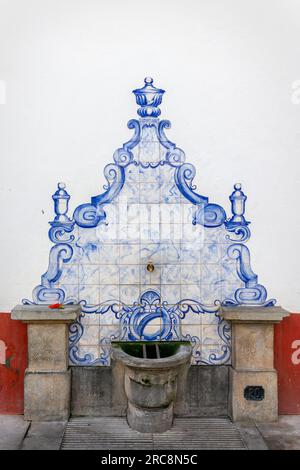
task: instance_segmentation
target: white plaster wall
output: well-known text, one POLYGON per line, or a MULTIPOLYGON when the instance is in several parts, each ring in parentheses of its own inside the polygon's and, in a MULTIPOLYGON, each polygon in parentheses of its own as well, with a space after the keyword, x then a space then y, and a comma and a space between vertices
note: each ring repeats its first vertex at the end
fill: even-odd
POLYGON ((162 117, 171 120, 173 127, 167 135, 185 150, 188 161, 196 165, 198 190, 229 211, 228 197, 234 182, 241 182, 248 197, 246 215, 251 221, 252 238, 248 244, 252 255, 252 267, 268 290, 269 297, 276 297, 281 305, 295 312, 300 311, 300 261, 299 257, 300 221, 298 205, 300 132, 300 83, 299 43, 300 39, 300 3, 296 0, 249 0, 243 2, 236 0, 171 0, 144 2, 136 0, 25 0, 0 0, 0 89, 1 227, 0 236, 1 258, 1 290, 0 311, 9 311, 22 297, 31 297, 31 291, 47 268, 50 243, 47 236, 48 222, 53 216, 52 194, 58 181, 65 181, 72 198, 70 204, 71 209, 99 192, 104 182, 103 167, 112 160, 113 151, 133 134, 126 127, 127 120, 136 116, 136 105, 131 90, 142 85, 145 76, 153 76, 155 85, 167 89, 162 106, 162 117))

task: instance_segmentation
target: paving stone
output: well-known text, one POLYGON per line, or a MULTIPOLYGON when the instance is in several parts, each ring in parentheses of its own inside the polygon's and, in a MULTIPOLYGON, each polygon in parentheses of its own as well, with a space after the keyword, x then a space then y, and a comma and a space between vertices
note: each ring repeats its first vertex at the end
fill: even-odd
POLYGON ((30 425, 30 423, 24 420, 22 415, 0 415, 0 450, 18 450, 21 446, 24 437, 30 425))
POLYGON ((286 415, 284 416, 279 416, 278 422, 274 423, 261 424, 257 425, 267 444, 269 449, 274 450, 300 450, 300 415, 294 415, 290 416, 286 415))
POLYGON ((249 425, 242 423, 235 423, 237 428, 238 428, 242 438, 246 446, 249 450, 268 450, 268 447, 262 435, 256 425, 249 425))
POLYGON ((29 429, 27 434, 21 446, 21 450, 59 450, 60 448, 63 436, 67 422, 58 421, 60 422, 32 422, 29 429))

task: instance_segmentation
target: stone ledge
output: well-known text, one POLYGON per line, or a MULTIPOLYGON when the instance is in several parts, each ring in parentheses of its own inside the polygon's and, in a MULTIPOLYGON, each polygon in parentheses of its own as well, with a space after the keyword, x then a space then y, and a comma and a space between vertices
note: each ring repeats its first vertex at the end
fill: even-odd
POLYGON ((25 322, 25 323, 30 322, 30 323, 37 322, 53 322, 71 323, 76 320, 79 315, 81 311, 81 306, 76 304, 77 305, 70 305, 64 306, 64 309, 49 309, 48 305, 18 305, 13 308, 11 314, 11 318, 14 320, 19 320, 25 322))
POLYGON ((281 321, 285 317, 289 316, 289 312, 279 306, 273 307, 267 307, 253 306, 249 307, 245 306, 236 306, 234 307, 222 307, 220 313, 221 317, 225 319, 234 323, 277 323, 281 321))

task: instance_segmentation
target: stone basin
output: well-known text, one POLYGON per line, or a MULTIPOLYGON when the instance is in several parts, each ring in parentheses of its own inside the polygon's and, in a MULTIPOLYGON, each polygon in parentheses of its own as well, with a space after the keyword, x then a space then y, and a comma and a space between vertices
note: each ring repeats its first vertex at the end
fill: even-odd
POLYGON ((113 357, 125 367, 125 392, 128 400, 127 413, 127 419, 130 427, 140 432, 163 432, 171 428, 173 420, 173 412, 177 389, 177 379, 179 375, 186 376, 185 372, 190 365, 192 350, 190 342, 164 342, 112 342, 113 357))

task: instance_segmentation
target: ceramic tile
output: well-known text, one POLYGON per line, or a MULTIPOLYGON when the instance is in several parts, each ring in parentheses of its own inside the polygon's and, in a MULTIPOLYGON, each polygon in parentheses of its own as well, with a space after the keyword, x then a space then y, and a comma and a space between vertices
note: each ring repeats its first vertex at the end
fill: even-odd
POLYGON ((202 324, 212 325, 213 324, 217 326, 219 322, 219 318, 216 313, 203 313, 202 316, 202 324))
POLYGON ((195 337, 195 340, 201 344, 202 344, 201 337, 201 325, 199 324, 190 324, 182 323, 181 326, 181 332, 182 338, 187 338, 185 339, 189 340, 194 337, 195 337))
POLYGON ((157 183, 159 183, 162 179, 162 178, 159 167, 155 168, 141 168, 140 166, 139 173, 140 177, 139 181, 142 183, 152 182, 157 183))
POLYGON ((99 226, 99 241, 101 242, 110 243, 112 244, 117 242, 118 241, 118 237, 119 231, 118 233, 119 224, 117 223, 106 223, 99 226))
MULTIPOLYGON (((193 364, 214 364, 228 361, 230 357, 228 338, 218 332, 219 315, 209 312, 217 301, 228 299, 238 304, 237 289, 244 288, 251 271, 249 251, 246 244, 249 234, 246 220, 240 217, 241 225, 233 231, 236 214, 235 202, 232 206, 232 216, 211 200, 204 210, 204 202, 209 200, 195 185, 196 168, 185 160, 184 152, 168 140, 168 124, 158 120, 156 105, 148 103, 146 116, 130 122, 129 128, 134 131, 132 137, 114 153, 113 162, 105 168, 106 185, 103 193, 82 202, 71 215, 65 215, 69 202, 69 195, 62 184, 55 193, 54 215, 49 233, 52 246, 49 265, 33 295, 33 303, 41 303, 55 293, 65 302, 81 300, 90 313, 81 318, 84 331, 82 339, 73 332, 72 341, 78 344, 85 359, 76 361, 76 345, 73 351, 75 364, 92 365, 109 365, 110 338, 130 334, 151 340, 161 335, 163 339, 177 337, 180 323, 184 334, 194 338, 193 364), (200 203, 206 214, 206 228, 200 223, 200 203), (148 262, 154 263, 155 270, 150 273, 146 268, 148 262), (163 302, 163 317, 155 315, 163 302), (135 316, 137 307, 141 316, 135 316), (134 315, 134 325, 130 315, 134 315)), ((254 285, 247 294, 258 296, 256 305, 265 305, 265 290, 256 288, 255 279, 250 279, 254 285)), ((230 196, 231 201, 239 200, 239 211, 244 211, 244 204, 240 198, 241 193, 238 185, 230 196)), ((142 116, 146 108, 141 106, 139 112, 142 116)), ((141 90, 139 98, 143 101, 145 97, 141 90)), ((162 96, 158 93, 158 102, 162 96)))
POLYGON ((182 310, 186 312, 184 317, 181 320, 181 325, 185 325, 185 328, 189 328, 190 326, 195 325, 199 328, 203 321, 203 313, 201 313, 194 311, 191 307, 187 312, 185 308, 184 303, 182 303, 181 306, 182 310))
POLYGON ((62 273, 59 279, 59 283, 62 284, 66 282, 70 284, 78 284, 78 276, 79 266, 76 262, 76 264, 70 263, 71 264, 66 264, 62 273))
POLYGON ((120 207, 120 216, 119 223, 124 224, 128 223, 129 224, 137 224, 141 222, 140 218, 141 214, 141 205, 138 203, 133 203, 131 204, 125 204, 121 206, 120 207))
POLYGON ((161 264, 176 264, 180 263, 181 259, 181 247, 179 243, 161 243, 160 247, 161 253, 161 264))
POLYGON ((119 279, 120 285, 123 284, 139 284, 140 282, 140 265, 120 265, 120 275, 119 279))
POLYGON ((159 143, 154 141, 150 141, 146 140, 147 141, 143 141, 142 145, 140 145, 139 157, 139 161, 145 163, 149 162, 153 163, 158 162, 160 157, 159 154, 159 143))
POLYGON ((139 183, 140 178, 140 174, 139 167, 134 165, 131 165, 126 168, 126 178, 128 182, 133 182, 137 184, 139 183))
POLYGON ((105 212, 106 216, 106 218, 101 221, 93 230, 95 231, 95 236, 97 240, 100 240, 100 234, 102 227, 103 226, 110 222, 114 223, 119 220, 120 214, 119 203, 116 199, 110 203, 106 204, 105 205, 104 203, 102 207, 105 212))
MULTIPOLYGON (((154 271, 150 272, 150 284, 161 284, 162 280, 162 271, 161 273, 162 267, 163 266, 156 264, 154 266, 154 271)), ((145 271, 144 270, 144 267, 142 265, 141 272, 145 271)))
POLYGON ((139 196, 139 186, 134 182, 128 182, 126 183, 125 183, 123 188, 121 192, 118 197, 118 202, 121 203, 125 203, 129 204, 132 203, 136 203, 137 200, 139 196))
POLYGON ((193 225, 192 223, 183 223, 182 226, 182 239, 186 241, 187 242, 191 242, 199 244, 202 242, 198 227, 197 225, 193 225))
POLYGON ((219 344, 215 345, 207 345, 201 349, 201 360, 206 362, 207 363, 219 365, 226 364, 230 364, 230 352, 226 354, 222 348, 222 345, 219 344))
POLYGON ((121 243, 136 244, 140 242, 140 225, 139 223, 137 224, 120 224, 119 227, 119 240, 121 243))
POLYGON ((170 224, 165 223, 160 226, 160 234, 161 242, 164 243, 168 243, 172 242, 174 244, 180 244, 182 240, 182 225, 177 223, 173 224, 174 223, 170 224))
POLYGON ((145 204, 140 204, 140 220, 141 228, 143 225, 147 225, 151 224, 155 225, 159 225, 161 220, 160 205, 155 203, 143 203, 145 204))
POLYGON ((182 220, 181 213, 182 215, 182 208, 181 204, 177 203, 162 203, 159 205, 160 213, 160 219, 162 224, 181 224, 182 220))
MULTIPOLYGON (((181 222, 184 224, 188 224, 188 225, 192 223, 194 214, 195 214, 196 209, 194 205, 190 204, 182 204, 181 202, 181 222)), ((199 229, 199 233, 201 229, 201 227, 200 226, 199 229)))
POLYGON ((78 355, 82 360, 85 356, 89 356, 90 361, 92 362, 98 358, 99 358, 100 353, 100 349, 99 345, 84 345, 79 342, 78 345, 78 355))
POLYGON ((176 182, 171 182, 167 181, 162 183, 160 189, 160 199, 161 203, 169 204, 180 203, 181 201, 181 195, 175 183, 176 182))
POLYGON ((138 244, 131 244, 125 243, 119 245, 120 250, 119 253, 119 261, 120 265, 136 264, 139 263, 140 255, 140 245, 138 244))
POLYGON ((181 261, 183 264, 196 265, 200 263, 200 247, 196 244, 183 242, 180 246, 181 261))
POLYGON ((82 245, 78 243, 76 246, 76 250, 74 258, 72 258, 72 261, 81 264, 97 264, 99 260, 99 252, 100 248, 98 244, 92 243, 86 243, 82 245))
POLYGON ((222 287, 220 284, 216 283, 207 284, 201 283, 200 287, 201 295, 201 302, 205 305, 213 305, 216 300, 221 301, 222 297, 222 287))
POLYGON ((119 258, 119 245, 115 244, 110 244, 102 243, 99 248, 99 261, 100 265, 114 264, 118 264, 119 258))
POLYGON ((85 330, 87 326, 92 326, 90 325, 96 326, 99 328, 100 323, 100 319, 99 315, 94 313, 90 314, 87 314, 86 312, 81 320, 81 323, 83 326, 85 330))
POLYGON ((217 329, 217 325, 213 324, 202 324, 202 345, 203 347, 207 345, 217 344, 220 343, 220 338, 217 329))
POLYGON ((111 325, 115 327, 115 326, 120 327, 120 318, 116 314, 122 311, 122 304, 117 300, 115 303, 109 302, 101 304, 101 312, 99 315, 99 323, 101 328, 104 326, 111 325))
POLYGON ((80 339, 80 343, 82 346, 91 345, 95 345, 99 344, 99 325, 86 325, 84 329, 84 333, 80 339))
POLYGON ((226 241, 226 237, 229 233, 222 227, 216 227, 212 230, 208 228, 204 229, 204 235, 203 239, 204 243, 208 243, 207 244, 215 242, 219 243, 223 243, 226 241))
POLYGON ((220 265, 217 264, 213 265, 201 264, 200 267, 200 283, 206 284, 210 284, 219 285, 222 281, 220 265))
POLYGON ((201 302, 201 297, 200 286, 198 285, 187 284, 181 286, 181 298, 184 299, 182 298, 190 299, 197 302, 201 302))
POLYGON ((180 284, 164 284, 166 285, 161 285, 161 295, 162 301, 166 301, 170 304, 175 304, 180 301, 180 284))
POLYGON ((68 299, 72 299, 73 301, 73 303, 78 303, 79 299, 79 288, 78 284, 66 284, 62 283, 61 285, 59 282, 59 288, 63 290, 65 294, 65 298, 68 299))
POLYGON ((108 284, 103 284, 99 286, 99 290, 100 302, 101 303, 109 301, 114 300, 118 301, 119 297, 119 284, 112 285, 108 284))
POLYGON ((77 246, 83 246, 93 244, 97 245, 99 242, 99 227, 95 227, 91 228, 88 232, 85 228, 79 227, 78 230, 78 236, 76 242, 77 246))
POLYGON ((221 246, 219 243, 213 242, 211 243, 207 243, 200 246, 200 250, 201 262, 203 264, 216 264, 220 262, 221 260, 222 255, 221 246))
POLYGON ((136 302, 139 296, 140 292, 140 286, 138 285, 120 285, 120 302, 125 303, 123 304, 131 305, 135 302, 136 302))
POLYGON ((237 263, 225 263, 221 266, 220 271, 222 279, 226 280, 227 283, 235 284, 240 282, 240 279, 238 273, 237 267, 237 263))
POLYGON ((152 203, 152 204, 161 202, 160 201, 160 182, 151 182, 147 183, 140 183, 140 187, 139 200, 140 203, 152 203))
POLYGON ((159 224, 142 224, 140 228, 140 240, 142 244, 149 244, 156 243, 160 242, 160 239, 161 229, 159 224))
POLYGON ((161 270, 161 283, 164 284, 176 284, 180 283, 180 273, 181 269, 180 265, 170 264, 171 265, 166 264, 168 265, 162 265, 161 270))
POLYGON ((161 263, 162 253, 161 243, 141 243, 140 246, 140 263, 146 263, 151 260, 154 263, 161 263))
POLYGON ((117 324, 106 325, 102 325, 100 320, 100 328, 99 332, 100 342, 100 344, 102 340, 102 347, 108 347, 109 349, 109 344, 107 344, 103 343, 103 339, 110 341, 114 340, 119 336, 120 330, 120 326, 117 324))
POLYGON ((110 284, 110 285, 119 283, 119 267, 114 265, 105 265, 107 266, 103 266, 100 270, 100 283, 103 284, 110 284))
POLYGON ((140 265, 140 280, 141 284, 155 284, 159 285, 161 282, 161 266, 157 264, 154 264, 154 271, 150 272, 147 269, 147 263, 140 265))
POLYGON ((84 300, 86 301, 88 305, 95 305, 99 304, 99 286, 97 285, 79 285, 79 298, 80 300, 84 300))
POLYGON ((235 293, 238 288, 242 287, 242 284, 240 287, 235 284, 228 284, 222 283, 221 287, 222 297, 222 301, 229 300, 235 300, 235 293))
POLYGON ((185 264, 181 264, 181 269, 180 274, 181 284, 198 284, 200 280, 200 267, 199 265, 185 264))
POLYGON ((95 285, 99 285, 100 280, 99 265, 95 265, 92 264, 88 265, 80 265, 79 268, 79 284, 84 285, 91 285, 89 284, 95 285))

